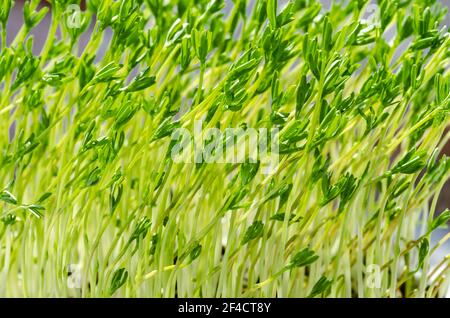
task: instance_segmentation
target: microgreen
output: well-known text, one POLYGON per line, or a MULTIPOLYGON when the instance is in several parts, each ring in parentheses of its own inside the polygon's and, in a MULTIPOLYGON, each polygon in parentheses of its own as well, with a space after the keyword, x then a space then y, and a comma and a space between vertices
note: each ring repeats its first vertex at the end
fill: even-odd
POLYGON ((448 239, 449 212, 438 203, 445 183, 450 177, 450 160, 441 154, 450 137, 450 32, 444 24, 448 9, 436 0, 370 1, 335 1, 328 10, 320 1, 232 0, 124 0, 86 1, 86 10, 75 10, 81 1, 52 0, 43 8, 38 0, 25 1, 24 7, 10 0, 0 0, 0 296, 18 297, 442 297, 448 292, 450 264, 448 256, 434 266, 431 261, 448 239), (244 153, 241 161, 205 162, 204 153, 220 145, 229 150, 231 144, 276 154, 278 160, 267 162, 253 153, 244 153), (245 136, 252 129, 262 135, 261 129, 277 132, 265 144, 245 136), (80 268, 81 286, 68 286, 65 274, 68 268, 80 268), (33 38, 47 16, 51 22, 44 44, 33 38), (23 13, 23 25, 15 35, 11 32, 8 21, 23 13), (181 148, 191 149, 190 160, 175 160, 172 153, 181 148), (434 235, 440 231, 447 232, 435 244, 434 235), (372 286, 375 267, 379 286, 372 286), (217 134, 235 128, 239 134, 217 134))

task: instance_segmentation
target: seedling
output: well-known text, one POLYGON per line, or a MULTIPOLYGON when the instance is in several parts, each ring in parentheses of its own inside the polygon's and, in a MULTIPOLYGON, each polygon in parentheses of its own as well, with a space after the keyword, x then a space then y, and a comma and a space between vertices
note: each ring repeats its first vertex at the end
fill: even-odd
POLYGON ((450 237, 447 233, 436 244, 430 237, 437 228, 445 228, 450 213, 438 210, 439 195, 450 176, 450 160, 440 155, 450 136, 446 129, 450 122, 450 35, 443 23, 448 10, 436 1, 335 1, 328 11, 317 1, 236 0, 232 1, 92 0, 74 16, 70 12, 80 1, 49 0, 49 7, 39 8, 39 0, 24 1, 24 24, 16 35, 7 28, 13 10, 19 10, 11 0, 0 0, 1 47, 0 62, 0 296, 19 297, 444 297, 449 287, 450 265, 448 256, 433 266, 429 260, 450 237), (182 161, 187 157, 197 159, 206 148, 212 155, 235 140, 239 147, 249 143, 244 137, 224 135, 226 129, 279 131, 264 146, 252 144, 258 155, 263 150, 278 157, 268 169, 259 157, 247 154, 241 162, 182 161), (181 142, 182 131, 195 138, 186 141, 194 153, 174 159, 173 152, 181 142), (50 14, 48 36, 41 49, 32 34, 50 14), (68 284, 67 269, 72 264, 78 268, 79 284, 68 284), (205 132, 221 132, 207 138, 205 132), (369 268, 377 268, 375 280, 369 268))

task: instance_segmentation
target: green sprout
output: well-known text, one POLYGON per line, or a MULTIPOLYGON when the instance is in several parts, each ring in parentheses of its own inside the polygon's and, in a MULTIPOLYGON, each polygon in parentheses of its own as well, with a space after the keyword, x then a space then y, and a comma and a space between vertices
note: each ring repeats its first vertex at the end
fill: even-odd
POLYGON ((434 230, 445 228, 450 218, 448 209, 441 214, 437 204, 444 185, 450 179, 450 160, 441 154, 450 136, 450 34, 443 24, 448 10, 436 0, 371 1, 366 0, 334 1, 328 10, 317 0, 166 0, 86 0, 86 9, 72 11, 81 1, 51 0, 41 9, 39 0, 24 1, 22 27, 15 35, 8 31, 8 22, 21 7, 12 0, 0 0, 0 296, 7 297, 445 297, 450 284, 450 257, 430 263, 450 238, 449 230, 435 242, 434 230), (47 17, 51 20, 46 41, 41 48, 32 35, 47 17), (239 156, 236 146, 253 148, 239 160, 209 161, 224 148, 233 160, 239 156), (67 268, 79 269, 80 284, 68 284, 67 268), (257 138, 267 137, 263 144, 247 137, 254 131, 257 138), (277 158, 268 165, 260 153, 277 158))

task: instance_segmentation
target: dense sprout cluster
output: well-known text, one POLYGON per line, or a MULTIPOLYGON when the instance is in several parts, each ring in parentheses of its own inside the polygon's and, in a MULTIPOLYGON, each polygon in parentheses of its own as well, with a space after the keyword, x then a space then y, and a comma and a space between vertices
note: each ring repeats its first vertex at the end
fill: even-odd
MULTIPOLYGON (((81 1, 50 0, 48 8, 39 6, 40 0, 26 1, 23 10, 24 24, 16 36, 7 40, 7 24, 14 1, 1 0, 0 110, 0 296, 145 297, 443 297, 448 289, 449 257, 431 268, 430 257, 450 235, 435 245, 430 244, 430 233, 450 220, 450 211, 435 211, 441 188, 450 176, 450 159, 439 154, 450 137, 445 129, 449 122, 450 100, 450 39, 447 27, 441 27, 447 10, 434 0, 335 1, 328 10, 315 0, 292 0, 283 4, 275 0, 90 0, 84 11, 67 14, 67 8, 81 1), (192 133, 201 119, 203 131, 210 128, 278 129, 279 161, 270 174, 261 173, 260 161, 249 158, 239 163, 176 162, 171 155, 176 143, 172 135, 181 128, 192 133), (40 53, 33 55, 33 37, 29 34, 48 15, 52 15, 47 39, 40 53), (89 34, 89 42, 82 46, 80 38, 89 34)), ((207 147, 212 140, 199 140, 200 148, 207 147)), ((245 143, 245 138, 233 136, 237 143, 245 143)))

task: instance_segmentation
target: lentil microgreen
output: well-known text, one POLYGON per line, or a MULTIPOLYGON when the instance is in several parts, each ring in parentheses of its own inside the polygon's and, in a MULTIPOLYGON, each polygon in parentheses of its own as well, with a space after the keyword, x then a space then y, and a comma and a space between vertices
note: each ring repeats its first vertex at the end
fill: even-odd
POLYGON ((335 1, 328 10, 317 0, 194 0, 93 0, 77 11, 80 1, 51 0, 42 8, 39 0, 24 1, 22 29, 11 35, 8 24, 19 4, 11 0, 0 0, 0 296, 26 297, 442 297, 448 292, 450 268, 448 256, 433 268, 430 259, 450 237, 447 233, 435 244, 431 236, 436 229, 443 229, 450 218, 448 209, 441 214, 437 203, 445 182, 450 178, 450 160, 440 154, 450 138, 450 35, 444 24, 447 9, 436 0, 370 1, 335 1), (245 154, 240 161, 204 162, 205 149, 216 156, 220 145, 227 149, 235 144, 278 153, 271 166, 253 154, 245 154), (261 129, 280 132, 264 145, 245 136, 252 129, 262 136, 261 129), (47 16, 50 22, 47 39, 40 48, 33 35, 47 16), (67 285, 66 268, 80 268, 81 286, 67 285), (173 157, 175 149, 191 149, 193 153, 178 158, 194 158, 183 163, 173 157), (378 268, 379 287, 370 285, 373 267, 378 268), (232 128, 240 129, 237 135, 218 134, 232 128))

